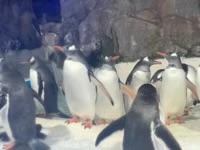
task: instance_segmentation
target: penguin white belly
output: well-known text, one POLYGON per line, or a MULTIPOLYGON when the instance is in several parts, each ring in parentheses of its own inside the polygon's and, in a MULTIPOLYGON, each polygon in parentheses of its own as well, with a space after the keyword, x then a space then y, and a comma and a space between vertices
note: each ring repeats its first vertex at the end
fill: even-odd
MULTIPOLYGON (((135 72, 132 79, 130 86, 134 91, 136 94, 138 90, 142 85, 150 82, 150 76, 151 76, 150 72, 144 72, 139 70, 135 72)), ((125 106, 126 112, 128 111, 131 106, 133 102, 133 101, 129 96, 125 95, 125 106)))
POLYGON ((78 62, 67 60, 64 62, 63 77, 64 90, 67 103, 72 114, 73 115, 77 116, 83 119, 93 119, 95 114, 95 107, 96 93, 96 89, 94 84, 89 79, 88 74, 88 70, 85 66, 84 64, 78 62))
POLYGON ((160 103, 163 110, 165 114, 166 114, 169 116, 175 116, 182 115, 183 112, 186 105, 186 82, 185 73, 182 69, 170 68, 169 69, 165 69, 163 76, 162 83, 160 91, 160 103))
MULTIPOLYGON (((37 71, 33 70, 35 69, 30 69, 29 75, 31 84, 31 88, 37 92, 37 94, 39 90, 38 79, 38 75, 37 71)), ((44 84, 43 86, 42 94, 41 97, 43 101, 44 99, 44 84)))
POLYGON ((114 102, 114 106, 110 104, 110 102, 105 95, 101 90, 97 88, 97 96, 96 109, 96 113, 100 118, 109 120, 113 120, 117 119, 123 115, 124 115, 125 111, 124 110, 123 97, 122 93, 120 89, 119 80, 118 82, 118 77, 115 71, 107 70, 99 70, 98 72, 97 70, 96 76, 101 82, 105 87, 109 93, 112 98, 114 102))
POLYGON ((8 111, 9 107, 9 103, 7 100, 7 102, 1 110, 1 116, 3 127, 6 132, 8 136, 11 140, 13 143, 15 140, 12 133, 8 119, 8 111))
POLYGON ((145 84, 150 82, 150 76, 151 76, 150 72, 144 72, 139 70, 135 72, 132 79, 131 84, 132 85, 130 85, 132 89, 136 92, 137 92, 141 85, 145 84))

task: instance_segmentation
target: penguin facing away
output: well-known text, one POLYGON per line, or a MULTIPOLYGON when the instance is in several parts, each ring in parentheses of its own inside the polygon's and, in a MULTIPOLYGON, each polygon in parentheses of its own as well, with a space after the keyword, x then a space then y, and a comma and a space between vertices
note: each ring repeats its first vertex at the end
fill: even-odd
MULTIPOLYGON (((136 94, 140 86, 146 83, 149 83, 150 81, 151 74, 150 69, 151 66, 157 64, 161 64, 161 62, 157 61, 151 60, 147 57, 142 57, 138 63, 137 63, 129 74, 126 80, 126 85, 129 85, 136 94)), ((131 106, 133 101, 128 97, 125 96, 125 102, 124 100, 125 106, 125 111, 128 112, 128 111, 131 106)))
POLYGON ((101 118, 101 119, 97 121, 97 124, 105 123, 107 119, 108 120, 115 120, 122 116, 125 112, 124 110, 123 97, 121 87, 121 82, 116 71, 115 64, 114 60, 115 61, 118 57, 117 56, 111 57, 107 57, 103 58, 103 63, 99 69, 95 72, 96 77, 105 87, 114 101, 114 106, 108 104, 108 102, 106 99, 105 95, 101 90, 97 88, 97 92, 96 109, 96 113, 99 118, 101 118))
MULTIPOLYGON (((39 58, 35 56, 32 56, 29 60, 28 62, 21 62, 21 64, 29 63, 30 65, 30 73, 29 73, 32 90, 33 89, 40 95, 43 100, 46 107, 46 110, 48 114, 55 113, 57 113, 59 116, 61 112, 59 112, 57 105, 58 86, 57 85, 54 77, 53 74, 45 63, 39 58)), ((66 117, 64 114, 63 115, 66 117)))
POLYGON ((4 149, 8 150, 13 148, 16 144, 21 143, 26 143, 32 145, 33 147, 38 146, 38 142, 36 140, 34 144, 31 144, 32 140, 33 142, 35 137, 36 132, 35 115, 36 114, 34 101, 33 98, 31 90, 27 87, 25 82, 22 76, 21 75, 6 59, 2 58, 1 60, 0 58, 0 94, 2 98, 0 98, 6 100, 5 104, 1 110, 3 128, 4 128, 11 142, 4 144, 4 149))
POLYGON ((153 85, 149 84, 144 84, 139 88, 135 101, 132 105, 128 113, 124 116, 113 122, 101 131, 96 140, 96 141, 95 145, 98 146, 101 141, 112 134, 113 132, 124 129, 123 148, 125 150, 134 150, 132 149, 139 150, 167 150, 165 149, 181 150, 181 148, 178 143, 173 136, 168 130, 162 123, 160 120, 159 103, 159 99, 156 90, 153 85))
MULTIPOLYGON (((92 120, 94 119, 95 113, 96 90, 96 89, 95 85, 102 90, 105 94, 107 98, 111 103, 110 105, 114 105, 113 101, 111 97, 107 91, 104 86, 94 75, 91 69, 87 63, 81 51, 74 46, 71 46, 66 53, 66 58, 64 62, 63 73, 63 87, 65 94, 66 100, 71 113, 73 117, 72 118, 67 120, 68 123, 77 122, 79 122, 81 118, 85 121, 82 125, 86 128, 91 128, 92 126, 92 120)), ((56 46, 55 49, 64 51, 63 47, 56 46)))
POLYGON ((184 70, 183 69, 182 64, 180 58, 176 53, 172 53, 169 57, 168 55, 167 57, 165 53, 157 52, 158 54, 166 56, 167 61, 168 61, 169 64, 168 65, 164 71, 162 75, 162 83, 160 89, 160 93, 161 107, 162 107, 165 114, 166 120, 166 124, 170 124, 170 122, 169 118, 172 117, 176 117, 175 122, 177 123, 181 123, 181 117, 183 114, 184 110, 186 106, 186 87, 190 88, 194 93, 196 96, 196 87, 186 78, 186 74, 184 70), (178 83, 179 84, 174 84, 174 83, 178 83))

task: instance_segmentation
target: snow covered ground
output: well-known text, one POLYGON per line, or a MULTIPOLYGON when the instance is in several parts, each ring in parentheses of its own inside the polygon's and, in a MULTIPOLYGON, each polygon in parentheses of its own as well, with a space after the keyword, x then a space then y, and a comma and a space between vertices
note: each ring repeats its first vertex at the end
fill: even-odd
MULTIPOLYGON (((95 147, 95 142, 96 138, 99 133, 106 125, 95 126, 90 129, 84 129, 81 123, 67 124, 64 119, 45 119, 37 118, 37 123, 42 124, 43 128, 42 132, 47 134, 47 138, 43 141, 50 146, 52 150, 88 150, 86 149, 94 150, 121 150, 122 148, 123 130, 115 133, 106 139, 97 147, 95 147)), ((180 125, 174 124, 167 126, 172 133, 180 144, 183 150, 200 150, 200 105, 195 107, 189 115, 183 118, 184 123, 180 125)), ((135 63, 121 63, 116 66, 120 77, 122 81, 126 81, 125 80, 128 74, 133 67, 135 63)), ((184 62, 193 66, 196 68, 200 63, 200 58, 191 58, 189 59, 183 59, 183 63, 184 62)), ((162 59, 163 65, 156 65, 151 68, 153 74, 157 69, 166 67, 166 60, 162 59)), ((4 142, 0 142, 0 146, 1 148, 4 142)))

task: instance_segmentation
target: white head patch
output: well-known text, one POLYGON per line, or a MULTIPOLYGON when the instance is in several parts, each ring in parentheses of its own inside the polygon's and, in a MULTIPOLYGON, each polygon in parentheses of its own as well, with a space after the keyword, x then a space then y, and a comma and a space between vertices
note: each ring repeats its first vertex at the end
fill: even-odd
POLYGON ((75 45, 73 45, 69 47, 68 50, 71 51, 76 50, 76 49, 75 45))
POLYGON ((32 56, 30 60, 30 63, 34 62, 35 60, 34 56, 32 56))
POLYGON ((105 59, 106 60, 110 59, 106 56, 105 59))
POLYGON ((146 61, 149 61, 148 57, 146 57, 142 60, 146 61))
POLYGON ((172 53, 171 56, 176 56, 177 58, 177 53, 172 53))

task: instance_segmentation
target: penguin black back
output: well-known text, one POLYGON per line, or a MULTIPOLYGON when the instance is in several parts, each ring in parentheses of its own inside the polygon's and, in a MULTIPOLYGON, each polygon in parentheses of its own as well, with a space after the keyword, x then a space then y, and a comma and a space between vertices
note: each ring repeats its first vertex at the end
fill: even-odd
POLYGON ((53 74, 48 67, 42 60, 35 56, 34 56, 30 58, 29 62, 31 66, 31 68, 37 72, 38 80, 39 84, 39 88, 38 91, 36 91, 41 97, 42 91, 43 89, 44 91, 44 102, 46 106, 47 112, 48 113, 56 113, 58 111, 57 106, 57 100, 58 88, 54 77, 53 74))
POLYGON ((32 94, 28 87, 27 87, 25 82, 23 78, 16 68, 6 60, 1 58, 0 63, 0 83, 4 85, 8 90, 8 93, 9 97, 7 97, 7 102, 9 103, 8 110, 8 115, 7 117, 12 134, 14 139, 24 142, 28 142, 29 141, 35 137, 35 105, 34 103, 32 94))
POLYGON ((101 132, 98 136, 96 142, 97 146, 100 142, 102 140, 106 137, 110 135, 115 131, 124 129, 123 149, 126 150, 148 150, 167 149, 181 150, 181 149, 179 145, 176 141, 173 136, 161 122, 160 119, 159 107, 158 102, 159 104, 159 99, 155 88, 150 84, 143 84, 139 89, 134 103, 133 103, 131 108, 129 112, 124 116, 120 118, 112 123, 101 132))

